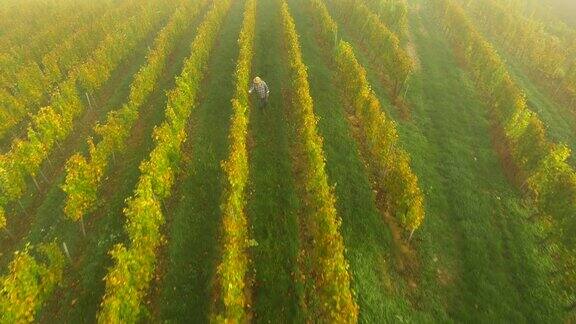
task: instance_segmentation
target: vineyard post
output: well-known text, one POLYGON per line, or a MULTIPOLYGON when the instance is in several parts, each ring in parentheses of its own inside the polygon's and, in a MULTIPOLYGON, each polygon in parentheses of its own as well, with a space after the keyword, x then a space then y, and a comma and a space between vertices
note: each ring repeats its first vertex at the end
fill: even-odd
POLYGON ((409 76, 407 76, 404 82, 405 89, 403 97, 403 99, 406 99, 406 96, 410 85, 408 81, 409 80, 409 76))
POLYGON ((366 33, 364 33, 364 31, 368 23, 368 19, 366 19, 363 24, 362 27, 361 26, 359 33, 360 31, 360 40, 363 44, 364 42, 366 33))
POLYGON ((23 205, 21 201, 21 199, 16 200, 18 201, 18 205, 19 205, 23 213, 27 216, 28 216, 27 212, 23 205))
POLYGON ((553 94, 555 95, 553 96, 557 96, 561 88, 562 86, 563 88, 564 82, 560 79, 557 83, 556 89, 555 90, 553 94))
POLYGON ((71 264, 72 264, 72 259, 67 246, 65 242, 62 243, 66 256, 68 257, 68 258, 71 264))
POLYGON ((96 107, 97 109, 98 105, 97 102, 93 93, 91 95, 90 93, 91 100, 95 108, 96 107))
POLYGON ((50 167, 53 167, 54 166, 51 161, 47 156, 46 158, 50 167))
POLYGON ((85 227, 84 218, 82 215, 80 218, 81 229, 84 237, 86 237, 86 231, 85 227))
POLYGON ((334 43, 333 48, 336 48, 338 44, 338 31, 337 28, 334 32, 334 43))
POLYGON ((91 110, 93 109, 89 94, 87 93, 89 92, 85 92, 85 95, 88 101, 90 109, 91 110))
POLYGON ((33 176, 32 175, 32 179, 37 189, 37 191, 40 191, 40 188, 37 182, 35 177, 33 176))
POLYGON ((59 142, 59 141, 56 140, 55 142, 60 151, 63 152, 63 149, 59 142))
POLYGON ((14 236, 9 230, 7 226, 6 227, 5 225, 4 230, 8 237, 10 237, 12 239, 16 238, 14 236))
POLYGON ((40 168, 39 171, 43 178, 46 182, 47 183, 49 183, 49 181, 42 170, 40 168))
POLYGON ((162 203, 160 204, 161 210, 161 211, 164 215, 168 215, 169 214, 168 207, 166 204, 162 203))

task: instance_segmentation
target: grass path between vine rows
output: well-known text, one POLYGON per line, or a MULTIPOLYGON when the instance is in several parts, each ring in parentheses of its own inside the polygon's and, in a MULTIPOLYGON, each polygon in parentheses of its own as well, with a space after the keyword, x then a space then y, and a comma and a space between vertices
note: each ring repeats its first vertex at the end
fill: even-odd
MULTIPOLYGON (((545 258, 538 250, 535 240, 535 228, 529 223, 530 211, 525 208, 520 194, 506 179, 492 141, 488 110, 479 97, 468 75, 461 70, 448 42, 425 6, 423 13, 411 11, 410 21, 415 35, 415 41, 422 59, 423 72, 415 77, 413 90, 408 99, 414 102, 418 112, 414 125, 401 125, 401 133, 407 140, 407 148, 414 150, 413 157, 416 168, 422 173, 421 180, 429 198, 429 220, 422 232, 422 257, 427 263, 429 284, 448 291, 451 299, 447 308, 452 319, 465 322, 473 320, 521 322, 536 320, 554 323, 560 313, 554 303, 555 297, 549 292, 546 279, 545 258), (418 147, 413 126, 429 140, 429 152, 418 152, 413 148, 418 147), (456 243, 455 249, 449 246, 456 243)), ((431 294, 434 290, 423 289, 423 294, 431 294)))
POLYGON ((244 1, 235 0, 225 18, 210 57, 205 76, 201 86, 197 107, 193 111, 187 132, 188 136, 183 148, 184 156, 181 165, 181 173, 177 178, 173 197, 166 206, 169 210, 165 234, 168 241, 161 255, 159 277, 154 289, 160 290, 153 295, 153 316, 156 320, 180 322, 206 322, 210 311, 211 287, 219 252, 218 248, 221 215, 219 206, 223 187, 224 175, 220 165, 228 153, 228 137, 229 121, 232 111, 230 101, 233 95, 233 74, 238 54, 237 40, 241 26, 244 1))
POLYGON ((292 174, 292 160, 290 154, 290 144, 293 139, 289 135, 289 122, 285 113, 289 104, 284 95, 290 85, 287 63, 283 59, 283 34, 278 1, 258 1, 253 68, 254 75, 258 75, 266 81, 270 89, 269 105, 261 110, 254 95, 250 118, 250 135, 249 139, 250 155, 249 162, 250 166, 247 209, 248 218, 252 226, 252 236, 259 244, 251 250, 255 281, 253 287, 254 318, 256 322, 268 323, 291 322, 301 319, 295 277, 297 266, 296 258, 298 253, 298 232, 297 217, 298 199, 292 174))

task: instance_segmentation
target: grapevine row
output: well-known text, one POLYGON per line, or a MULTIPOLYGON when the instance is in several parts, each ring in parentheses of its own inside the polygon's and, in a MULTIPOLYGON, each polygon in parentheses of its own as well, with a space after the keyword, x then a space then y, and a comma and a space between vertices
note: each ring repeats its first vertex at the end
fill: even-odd
POLYGON ((418 179, 411 169, 409 155, 398 145, 398 135, 395 123, 384 114, 378 99, 368 83, 365 70, 356 59, 351 45, 341 40, 336 52, 336 63, 338 74, 338 83, 341 90, 342 98, 350 115, 353 115, 358 123, 360 140, 365 161, 372 176, 374 189, 378 193, 382 193, 386 202, 386 211, 396 218, 405 230, 409 232, 411 237, 414 231, 419 228, 423 221, 425 214, 423 202, 424 198, 418 183, 418 179))
MULTIPOLYGON (((334 59, 337 70, 338 87, 341 91, 341 97, 350 115, 354 116, 358 124, 358 136, 360 140, 364 160, 372 175, 374 188, 379 193, 383 193, 387 206, 386 211, 393 215, 406 231, 411 235, 422 223, 425 215, 423 195, 419 186, 417 177, 413 172, 410 166, 408 153, 402 149, 398 143, 398 136, 395 123, 386 116, 375 93, 370 87, 366 75, 366 71, 356 59, 351 45, 341 40, 336 49, 334 59)), ((330 29, 319 27, 323 39, 331 37, 336 26, 325 5, 321 0, 309 0, 310 5, 313 10, 313 16, 318 19, 318 25, 328 21, 328 26, 335 26, 330 29)))
MULTIPOLYGON (((496 0, 483 0, 468 3, 470 8, 486 31, 499 40, 506 50, 520 60, 525 62, 530 69, 550 80, 556 80, 572 97, 576 99, 576 44, 566 43, 554 35, 548 34, 543 25, 532 19, 525 17, 519 12, 504 6, 496 0)), ((568 42, 576 42, 576 40, 568 40, 568 42)))
POLYGON ((25 1, 20 1, 11 8, 3 2, 2 7, 7 9, 7 12, 0 17, 1 21, 6 23, 2 29, 4 32, 0 37, 0 44, 2 49, 11 49, 30 58, 34 51, 26 51, 27 48, 37 40, 42 41, 41 35, 45 35, 46 32, 62 22, 60 18, 67 19, 71 18, 87 9, 86 6, 101 6, 103 3, 82 3, 76 0, 67 0, 63 1, 30 1, 26 3, 25 1), (63 13, 67 15, 63 17, 58 17, 63 13))
POLYGON ((365 0, 368 5, 378 14, 385 25, 391 30, 401 39, 408 33, 408 6, 406 0, 365 0))
POLYGON ((9 266, 9 273, 0 279, 0 323, 32 323, 37 312, 56 286, 61 281, 65 264, 64 256, 55 243, 42 245, 37 248, 38 252, 43 256, 40 263, 31 253, 30 246, 26 246, 23 251, 16 252, 14 257, 9 266))
MULTIPOLYGON (((359 130, 354 134, 361 144, 363 158, 370 172, 374 191, 383 194, 386 205, 385 211, 392 215, 411 236, 415 230, 419 228, 425 216, 424 203, 424 197, 418 183, 418 179, 412 170, 410 166, 408 153, 402 149, 398 143, 398 136, 395 123, 386 116, 376 95, 371 88, 366 76, 366 71, 356 59, 352 46, 344 41, 340 41, 333 57, 337 72, 338 87, 341 91, 341 97, 349 114, 358 122, 350 128, 359 130)), ((329 39, 337 27, 324 3, 320 0, 309 0, 308 2, 312 10, 311 14, 316 20, 316 28, 320 33, 321 39, 329 39), (321 25, 332 26, 329 30, 321 25)))
POLYGON ((42 28, 35 28, 32 34, 23 35, 23 43, 13 48, 18 55, 27 59, 37 60, 45 53, 55 46, 57 46, 62 39, 73 33, 87 23, 112 8, 111 3, 101 2, 81 2, 73 0, 65 6, 63 2, 56 2, 55 6, 61 6, 64 8, 58 8, 51 16, 50 23, 42 28))
POLYGON ((39 62, 41 57, 59 44, 62 39, 68 35, 73 33, 75 29, 90 20, 101 11, 104 11, 110 7, 103 3, 84 3, 75 5, 74 1, 65 1, 52 4, 45 9, 38 3, 28 5, 27 11, 33 11, 41 8, 43 9, 42 18, 49 18, 49 20, 43 25, 32 23, 22 16, 18 17, 18 21, 27 23, 26 29, 20 32, 16 27, 16 23, 10 27, 10 37, 16 39, 10 41, 6 40, 2 43, 0 57, 0 64, 3 72, 0 78, 0 87, 12 87, 16 86, 14 80, 15 71, 22 66, 34 62, 39 62))
MULTIPOLYGON (((553 143, 547 136, 544 124, 535 113, 527 108, 525 96, 520 88, 513 81, 502 60, 493 48, 472 25, 461 6, 450 0, 434 0, 432 3, 443 20, 446 31, 455 48, 467 65, 479 90, 486 97, 491 108, 491 114, 503 147, 501 151, 504 162, 515 171, 514 176, 529 199, 534 202, 542 216, 546 218, 551 217, 552 229, 552 240, 568 255, 573 254, 576 247, 576 240, 573 234, 576 228, 576 172, 567 162, 570 152, 569 148, 562 144, 553 143)), ((574 287, 565 286, 569 290, 574 287)))
POLYGON ((142 162, 140 166, 141 174, 133 195, 127 202, 124 213, 127 218, 126 229, 129 239, 129 245, 119 244, 113 247, 110 253, 115 262, 105 277, 106 288, 98 315, 98 323, 136 322, 141 312, 141 303, 147 291, 154 272, 156 257, 156 251, 162 241, 160 227, 165 222, 161 207, 163 200, 170 196, 176 171, 181 157, 181 147, 186 137, 186 128, 188 120, 195 106, 200 84, 206 69, 206 65, 222 23, 231 5, 231 0, 214 1, 213 6, 199 27, 191 48, 191 56, 186 59, 182 73, 177 79, 175 89, 169 92, 166 110, 166 119, 154 132, 155 146, 148 159, 142 162))
POLYGON ((4 137, 9 130, 25 119, 28 114, 36 113, 37 109, 43 104, 66 74, 88 57, 102 39, 125 19, 124 13, 131 10, 135 3, 134 1, 127 1, 124 5, 104 15, 100 18, 74 33, 63 41, 57 41, 59 44, 43 56, 40 64, 30 60, 24 60, 21 65, 11 60, 0 63, 3 69, 9 67, 14 69, 13 74, 9 76, 10 89, 0 89, 0 103, 6 108, 0 112, 0 139, 4 137))
POLYGON ((335 21, 331 17, 325 4, 322 0, 310 0, 309 3, 311 10, 312 10, 311 15, 318 19, 317 23, 315 24, 320 33, 321 38, 320 39, 323 44, 326 45, 330 44, 334 46, 338 45, 338 27, 335 21))
POLYGON ((323 322, 358 322, 358 306, 355 301, 350 284, 349 266, 345 257, 344 242, 339 230, 341 221, 335 207, 335 199, 332 188, 328 185, 322 139, 317 130, 317 119, 313 110, 313 101, 310 95, 307 71, 303 61, 297 33, 287 3, 283 0, 281 10, 284 38, 286 43, 290 77, 293 114, 297 128, 297 143, 296 152, 301 169, 295 173, 301 184, 301 197, 303 201, 303 211, 300 221, 302 236, 300 261, 303 279, 305 280, 303 302, 307 311, 308 320, 323 322))
POLYGON ((378 65, 381 69, 379 72, 387 77, 389 83, 388 87, 394 100, 398 98, 406 88, 408 80, 414 70, 414 64, 405 50, 400 46, 400 42, 397 36, 386 26, 381 22, 379 17, 375 14, 360 0, 329 0, 328 2, 335 8, 338 14, 351 29, 359 31, 358 38, 365 47, 369 49, 378 65))
POLYGON ((204 4, 205 0, 201 0, 191 5, 183 4, 172 16, 167 24, 159 33, 147 57, 147 62, 135 76, 130 88, 129 100, 121 109, 108 113, 105 124, 95 126, 95 132, 101 136, 100 140, 95 146, 91 138, 88 140, 89 150, 87 158, 78 153, 70 157, 66 164, 66 176, 63 189, 66 194, 65 215, 74 221, 82 220, 85 215, 92 210, 97 200, 97 193, 110 161, 114 154, 122 150, 133 126, 138 118, 140 110, 145 101, 155 88, 158 79, 166 66, 168 56, 172 52, 180 38, 189 27, 193 19, 197 15, 204 4))
POLYGON ((550 10, 552 6, 547 6, 546 4, 534 2, 529 4, 521 2, 516 3, 508 1, 503 1, 503 5, 519 12, 525 17, 529 17, 539 24, 542 24, 547 32, 560 38, 560 39, 570 51, 576 50, 576 28, 567 24, 566 22, 558 18, 557 14, 550 10))
POLYGON ((248 90, 250 81, 254 42, 257 0, 247 0, 245 5, 243 22, 238 42, 239 46, 239 54, 235 74, 235 93, 231 102, 233 110, 229 137, 230 141, 230 151, 228 159, 222 164, 227 179, 221 205, 223 228, 223 252, 217 272, 216 283, 219 294, 213 317, 218 322, 232 322, 241 323, 247 321, 248 317, 246 309, 249 305, 247 293, 246 278, 249 262, 248 250, 249 245, 248 222, 245 212, 246 196, 245 188, 247 184, 249 168, 248 161, 247 141, 249 106, 249 97, 248 90))
POLYGON ((140 2, 132 0, 127 0, 120 6, 113 9, 76 32, 59 44, 60 45, 42 57, 42 63, 44 73, 49 81, 49 85, 56 82, 66 75, 69 71, 73 70, 76 65, 86 59, 86 52, 92 52, 99 42, 116 29, 123 21, 127 19, 126 12, 133 12, 136 8, 136 14, 130 15, 135 17, 141 14, 141 10, 150 6, 150 0, 144 5, 140 2))
POLYGON ((26 190, 26 177, 30 176, 34 181, 42 163, 48 158, 55 145, 66 138, 71 133, 75 119, 84 111, 81 88, 89 92, 97 91, 109 78, 111 73, 142 40, 161 22, 163 16, 155 11, 154 6, 147 8, 142 16, 131 18, 121 25, 116 32, 107 36, 101 43, 91 57, 81 66, 72 72, 67 79, 60 84, 59 91, 53 96, 51 106, 42 108, 37 115, 33 116, 31 123, 27 129, 27 135, 25 139, 15 139, 9 152, 0 156, 0 229, 6 227, 5 211, 6 205, 20 198, 26 190))

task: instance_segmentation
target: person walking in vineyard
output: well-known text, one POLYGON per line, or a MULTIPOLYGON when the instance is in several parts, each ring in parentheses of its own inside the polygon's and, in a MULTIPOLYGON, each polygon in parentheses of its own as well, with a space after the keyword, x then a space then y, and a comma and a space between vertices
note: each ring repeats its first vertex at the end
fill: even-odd
POLYGON ((262 109, 267 105, 268 101, 269 93, 269 89, 267 85, 260 77, 256 76, 253 81, 253 82, 252 86, 249 91, 250 94, 256 90, 256 93, 259 99, 259 107, 262 109))

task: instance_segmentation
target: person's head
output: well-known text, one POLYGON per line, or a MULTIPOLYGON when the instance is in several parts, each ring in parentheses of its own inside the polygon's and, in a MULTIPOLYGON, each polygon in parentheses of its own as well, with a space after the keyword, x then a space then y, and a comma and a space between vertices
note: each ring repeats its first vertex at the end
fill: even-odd
POLYGON ((256 76, 253 81, 254 84, 258 84, 262 82, 260 81, 262 81, 260 77, 256 76))

